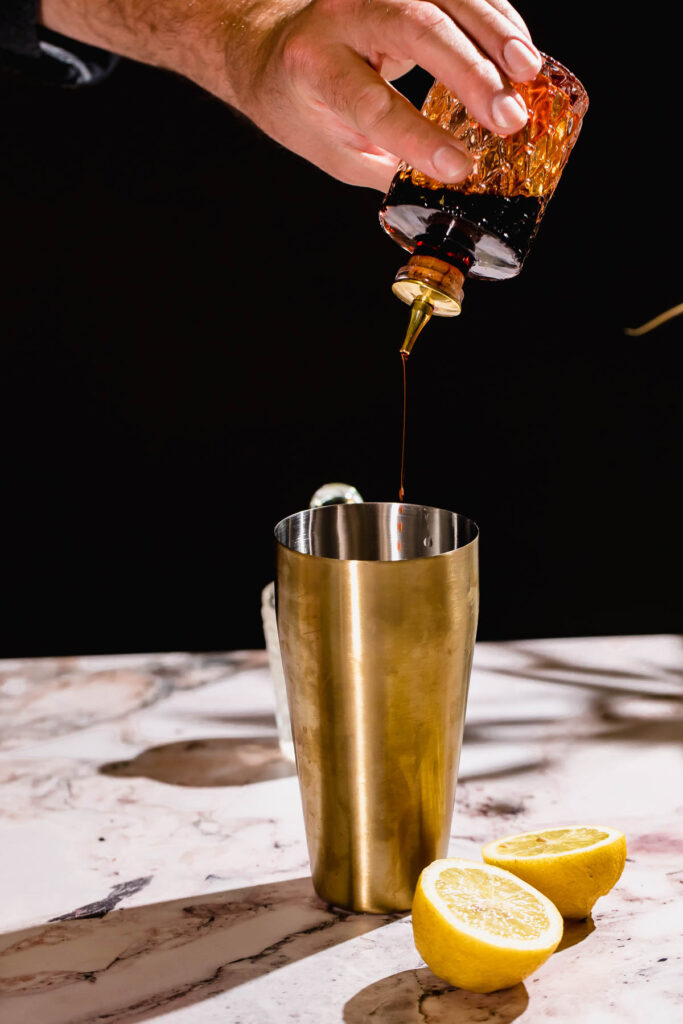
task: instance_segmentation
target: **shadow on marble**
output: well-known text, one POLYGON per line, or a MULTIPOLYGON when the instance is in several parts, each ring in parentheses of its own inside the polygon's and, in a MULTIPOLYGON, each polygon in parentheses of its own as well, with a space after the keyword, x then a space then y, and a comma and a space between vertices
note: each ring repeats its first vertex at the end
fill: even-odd
MULTIPOLYGON (((573 659, 554 657, 527 647, 524 641, 508 643, 509 649, 523 655, 526 661, 517 668, 507 668, 497 664, 487 667, 485 651, 481 648, 477 665, 478 670, 491 671, 498 675, 532 681, 549 682, 600 691, 634 693, 638 692, 630 683, 641 681, 646 685, 641 692, 654 696, 653 687, 658 682, 666 684, 678 683, 682 689, 679 696, 683 696, 683 636, 676 638, 681 647, 681 664, 674 666, 662 665, 654 662, 648 663, 646 668, 635 670, 621 667, 607 668, 603 665, 592 665, 578 664, 573 659), (619 687, 619 680, 623 680, 626 685, 619 687)), ((661 696, 675 696, 669 690, 661 696)))
MULTIPOLYGON (((458 783, 504 778, 527 772, 541 769, 548 764, 548 759, 544 758, 530 759, 522 758, 517 761, 503 765, 493 765, 489 768, 484 768, 476 770, 461 770, 458 774, 458 783)), ((466 735, 463 742, 468 742, 466 735)))
POLYGON ((680 746, 683 736, 683 698, 667 695, 652 695, 623 694, 615 696, 595 698, 593 716, 597 724, 593 739, 653 744, 672 743, 680 746))
POLYGON ((328 907, 315 895, 310 878, 299 878, 240 889, 115 910, 100 918, 65 918, 50 924, 0 936, 0 993, 3 1024, 72 1024, 77 1020, 106 1020, 122 1024, 134 1024, 202 1001, 386 925, 401 916, 353 914, 328 907))
POLYGON ((583 941, 595 931, 595 924, 591 915, 586 918, 581 920, 576 920, 564 919, 563 935, 554 955, 572 947, 583 941))
POLYGON ((223 737, 180 741, 148 748, 131 760, 107 763, 100 766, 99 774, 115 777, 143 777, 172 785, 195 787, 214 787, 239 786, 292 776, 295 772, 294 764, 282 756, 277 739, 256 737, 252 738, 223 737))
POLYGON ((554 752, 549 753, 548 742, 559 738, 561 744, 573 738, 586 742, 620 744, 680 745, 683 734, 683 694, 640 692, 607 688, 590 693, 587 700, 573 717, 540 717, 531 715, 527 718, 489 717, 465 723, 463 745, 466 755, 459 776, 459 782, 495 779, 544 768, 551 762, 554 752), (486 756, 487 749, 492 752, 491 757, 486 756))
POLYGON ((277 725, 274 711, 270 712, 256 713, 236 711, 228 714, 191 713, 184 715, 184 722, 213 723, 222 725, 233 724, 255 728, 261 728, 276 729, 277 725))
MULTIPOLYGON (((363 989, 348 1001, 344 1009, 344 1024, 365 1024, 369 1019, 380 1024, 443 1024, 467 1024, 485 1021, 489 1024, 507 1024, 524 1014, 529 1002, 529 996, 524 984, 487 995, 481 995, 452 987, 425 967, 389 976, 363 989)), ((583 920, 565 920, 563 936, 555 955, 580 943, 596 930, 591 916, 583 920)))
POLYGON ((471 1024, 485 1021, 489 1024, 508 1024, 521 1016, 528 1006, 529 996, 525 986, 521 983, 511 988, 487 995, 483 995, 455 988, 438 978, 427 968, 401 972, 387 977, 364 988, 344 1005, 344 1024, 367 1024, 369 1019, 375 1024, 443 1024, 471 1024))

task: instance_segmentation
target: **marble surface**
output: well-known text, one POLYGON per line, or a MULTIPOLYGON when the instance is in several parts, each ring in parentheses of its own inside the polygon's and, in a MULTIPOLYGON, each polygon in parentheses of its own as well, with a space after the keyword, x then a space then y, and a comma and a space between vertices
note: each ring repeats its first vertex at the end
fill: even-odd
POLYGON ((586 922, 568 925, 559 951, 523 985, 485 997, 450 988, 432 975, 415 952, 409 916, 383 917, 336 912, 319 901, 311 887, 298 789, 292 766, 278 755, 271 682, 263 651, 210 655, 169 654, 0 662, 0 1019, 3 1024, 128 1024, 150 1020, 172 1024, 366 1024, 505 1024, 514 1020, 568 1024, 673 1024, 683 1021, 683 639, 665 636, 481 644, 477 646, 451 840, 450 854, 478 859, 481 844, 498 836, 552 824, 595 823, 623 829, 630 852, 622 879, 586 922))

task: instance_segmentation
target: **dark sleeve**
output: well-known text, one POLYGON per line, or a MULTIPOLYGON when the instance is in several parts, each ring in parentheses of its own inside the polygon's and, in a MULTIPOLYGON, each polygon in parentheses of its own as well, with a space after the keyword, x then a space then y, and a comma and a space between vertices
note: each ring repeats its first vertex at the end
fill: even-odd
POLYGON ((66 38, 43 27, 38 24, 38 0, 0 0, 0 67, 59 85, 76 86, 93 82, 103 77, 111 71, 117 60, 116 56, 98 48, 66 38))

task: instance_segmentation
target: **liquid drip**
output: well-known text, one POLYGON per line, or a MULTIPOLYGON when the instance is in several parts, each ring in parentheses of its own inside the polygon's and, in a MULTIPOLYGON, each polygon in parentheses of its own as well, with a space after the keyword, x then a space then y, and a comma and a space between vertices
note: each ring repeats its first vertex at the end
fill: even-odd
POLYGON ((403 375, 403 411, 402 434, 401 457, 401 471, 399 495, 399 502, 403 502, 405 497, 405 452, 406 430, 407 394, 406 376, 406 372, 408 353, 401 352, 403 375))

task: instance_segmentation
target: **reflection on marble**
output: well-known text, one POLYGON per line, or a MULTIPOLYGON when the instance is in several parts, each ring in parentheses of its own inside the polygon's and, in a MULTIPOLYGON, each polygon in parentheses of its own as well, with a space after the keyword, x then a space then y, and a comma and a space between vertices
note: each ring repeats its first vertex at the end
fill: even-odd
POLYGON ((209 655, 167 654, 0 662, 0 1019, 3 1024, 128 1024, 149 1020, 171 1024, 275 1024, 286 1020, 303 1024, 461 1024, 514 1021, 604 1024, 676 1024, 683 1019, 683 887, 683 646, 676 636, 480 644, 476 651, 450 853, 478 859, 481 844, 497 836, 551 824, 581 822, 613 825, 626 831, 630 853, 622 880, 585 921, 568 923, 558 952, 523 985, 487 997, 452 989, 429 972, 415 951, 409 917, 346 914, 320 903, 311 887, 296 779, 277 747, 272 689, 264 651, 209 655))

